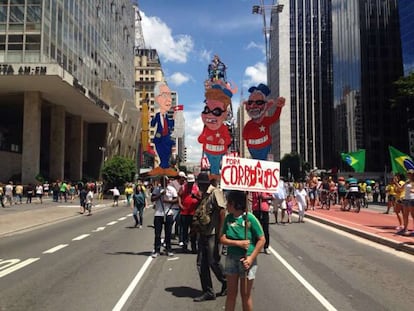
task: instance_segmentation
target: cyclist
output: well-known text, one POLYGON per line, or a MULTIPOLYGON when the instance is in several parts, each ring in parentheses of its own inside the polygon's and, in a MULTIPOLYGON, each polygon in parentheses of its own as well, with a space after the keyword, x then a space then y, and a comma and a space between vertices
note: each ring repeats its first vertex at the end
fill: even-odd
POLYGON ((344 202, 345 196, 347 192, 347 187, 345 179, 343 176, 340 176, 338 179, 338 197, 339 203, 341 206, 341 208, 344 208, 344 202))
POLYGON ((320 206, 323 210, 323 206, 326 205, 329 210, 328 193, 329 195, 330 185, 327 176, 324 176, 321 183, 318 188, 320 195, 320 206))
POLYGON ((351 177, 346 180, 347 188, 347 192, 344 199, 344 203, 342 209, 346 209, 347 205, 349 211, 351 207, 350 202, 350 200, 351 200, 355 201, 360 198, 361 194, 358 183, 358 179, 351 177))

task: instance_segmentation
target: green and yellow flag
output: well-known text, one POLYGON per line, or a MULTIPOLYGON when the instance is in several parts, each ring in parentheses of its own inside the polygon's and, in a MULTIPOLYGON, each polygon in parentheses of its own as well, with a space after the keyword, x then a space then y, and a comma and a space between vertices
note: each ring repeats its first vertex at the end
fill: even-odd
POLYGON ((354 169, 355 172, 364 172, 365 170, 365 149, 361 149, 355 152, 345 153, 341 153, 342 160, 345 162, 354 169))
POLYGON ((389 146, 389 151, 391 160, 392 172, 395 173, 401 173, 406 174, 408 169, 414 169, 414 163, 412 158, 408 155, 403 153, 395 148, 391 146, 389 146))

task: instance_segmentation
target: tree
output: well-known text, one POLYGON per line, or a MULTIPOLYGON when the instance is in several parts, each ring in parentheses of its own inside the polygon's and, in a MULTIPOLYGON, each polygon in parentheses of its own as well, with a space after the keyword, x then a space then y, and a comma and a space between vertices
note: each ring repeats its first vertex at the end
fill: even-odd
POLYGON ((111 188, 115 186, 119 187, 123 187, 124 184, 133 180, 137 169, 135 164, 133 160, 120 156, 116 156, 106 162, 102 170, 102 174, 103 180, 107 188, 111 188))
POLYGON ((409 97, 414 98, 414 72, 411 72, 408 76, 404 76, 394 82, 394 84, 397 90, 397 96, 400 97, 409 97))

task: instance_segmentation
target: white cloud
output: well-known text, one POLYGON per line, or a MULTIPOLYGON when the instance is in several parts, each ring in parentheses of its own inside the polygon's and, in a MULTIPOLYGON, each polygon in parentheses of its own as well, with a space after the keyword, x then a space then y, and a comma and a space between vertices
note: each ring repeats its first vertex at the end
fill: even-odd
POLYGON ((185 123, 185 145, 187 148, 187 162, 200 163, 202 154, 202 145, 198 141, 198 137, 201 133, 204 125, 201 119, 200 112, 188 112, 184 111, 185 123))
POLYGON ((265 44, 257 44, 256 42, 253 41, 249 42, 249 43, 246 48, 247 50, 252 49, 256 49, 260 50, 263 54, 265 57, 265 44))
POLYGON ((176 86, 179 86, 191 80, 191 76, 187 74, 178 72, 176 72, 167 78, 167 81, 176 86))
POLYGON ((189 53, 193 51, 194 45, 192 37, 188 35, 173 35, 171 28, 158 17, 146 16, 144 12, 141 12, 142 19, 141 23, 145 44, 149 48, 155 48, 160 56, 167 62, 186 63, 189 53))
POLYGON ((243 82, 243 86, 248 87, 252 85, 256 85, 260 83, 266 83, 267 79, 267 75, 266 64, 262 62, 258 62, 254 66, 250 66, 245 69, 245 77, 246 77, 243 82))
POLYGON ((204 50, 203 49, 200 53, 201 60, 209 63, 212 59, 212 52, 210 51, 204 50))

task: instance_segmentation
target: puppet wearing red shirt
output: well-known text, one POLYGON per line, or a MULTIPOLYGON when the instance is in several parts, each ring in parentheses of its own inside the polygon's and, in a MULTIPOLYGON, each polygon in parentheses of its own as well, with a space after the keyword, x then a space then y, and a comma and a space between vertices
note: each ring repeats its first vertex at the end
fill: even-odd
POLYGON ((270 90, 265 84, 260 84, 256 87, 255 85, 247 90, 251 93, 248 100, 243 103, 247 113, 251 119, 244 126, 242 135, 246 143, 252 158, 260 160, 267 160, 267 156, 270 150, 271 146, 270 126, 279 120, 282 108, 285 103, 285 98, 279 97, 276 102, 271 99, 266 101, 266 97, 270 94, 270 90), (273 106, 276 106, 274 112, 271 116, 266 116, 266 112, 273 106))

